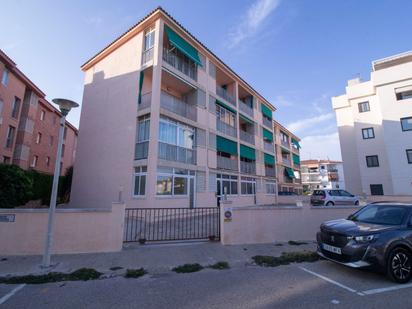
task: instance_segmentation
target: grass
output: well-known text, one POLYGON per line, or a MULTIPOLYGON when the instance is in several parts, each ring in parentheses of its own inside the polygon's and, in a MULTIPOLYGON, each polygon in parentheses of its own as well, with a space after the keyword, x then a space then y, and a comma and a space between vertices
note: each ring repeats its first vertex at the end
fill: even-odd
POLYGON ((115 267, 111 267, 110 270, 112 271, 116 271, 124 268, 119 266, 113 266, 115 267))
POLYGON ((22 276, 4 277, 0 277, 0 283, 9 284, 24 284, 22 283, 31 284, 39 284, 55 282, 66 281, 81 281, 94 280, 99 279, 102 274, 94 269, 86 268, 82 268, 70 273, 51 272, 43 275, 30 275, 22 276))
POLYGON ((218 270, 229 269, 230 267, 228 262, 224 261, 219 261, 221 262, 218 262, 214 264, 207 266, 210 268, 218 270))
POLYGON ((178 266, 171 270, 177 273, 190 273, 199 271, 203 269, 204 267, 197 263, 193 263, 195 264, 186 264, 178 266))
POLYGON ((260 255, 252 257, 252 258, 257 265, 265 267, 274 267, 282 265, 287 265, 291 263, 314 262, 320 259, 316 252, 308 251, 303 251, 301 252, 283 252, 281 256, 277 257, 271 256, 262 256, 260 255))
POLYGON ((147 272, 144 268, 141 268, 137 269, 127 269, 126 271, 125 278, 138 278, 147 274, 147 272))
POLYGON ((288 242, 289 245, 299 246, 300 245, 305 245, 309 243, 301 241, 296 241, 290 240, 288 242))

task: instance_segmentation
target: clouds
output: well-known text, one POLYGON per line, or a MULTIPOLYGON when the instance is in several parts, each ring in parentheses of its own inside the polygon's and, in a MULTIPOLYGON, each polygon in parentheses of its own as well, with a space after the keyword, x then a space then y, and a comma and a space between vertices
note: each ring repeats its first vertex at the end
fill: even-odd
POLYGON ((304 137, 301 141, 301 156, 303 160, 310 159, 322 159, 341 160, 340 144, 339 140, 339 136, 337 132, 335 132, 330 134, 309 136, 304 137))
POLYGON ((316 126, 320 125, 328 120, 330 120, 334 118, 334 113, 330 112, 332 113, 321 114, 321 115, 301 119, 294 122, 292 122, 287 125, 287 129, 297 134, 299 134, 299 132, 303 132, 316 126))
POLYGON ((249 8, 246 13, 242 18, 242 19, 229 35, 229 47, 232 48, 238 45, 246 39, 254 35, 261 27, 270 14, 276 10, 280 4, 280 0, 256 0, 249 8))

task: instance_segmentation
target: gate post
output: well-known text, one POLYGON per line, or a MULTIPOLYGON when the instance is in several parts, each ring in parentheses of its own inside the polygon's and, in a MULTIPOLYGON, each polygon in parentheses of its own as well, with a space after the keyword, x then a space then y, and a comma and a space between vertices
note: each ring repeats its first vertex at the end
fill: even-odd
POLYGON ((222 245, 224 245, 228 244, 228 240, 227 239, 228 235, 226 233, 226 229, 227 225, 231 224, 232 219, 233 221, 232 214, 232 209, 231 204, 232 206, 232 201, 224 200, 225 201, 221 201, 220 210, 220 241, 222 245))

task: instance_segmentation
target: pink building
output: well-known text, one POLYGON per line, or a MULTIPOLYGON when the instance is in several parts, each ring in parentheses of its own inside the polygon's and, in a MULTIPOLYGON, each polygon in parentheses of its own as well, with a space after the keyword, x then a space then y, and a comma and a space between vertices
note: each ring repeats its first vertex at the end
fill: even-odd
MULTIPOLYGON (((4 52, 0 50, 0 74, 1 78, 0 89, 0 162, 8 164, 15 164, 24 169, 33 169, 43 173, 53 174, 54 170, 54 165, 57 148, 60 112, 50 103, 45 98, 45 94, 22 73, 15 64, 4 52)), ((77 129, 67 121, 66 128, 61 174, 64 174, 66 169, 73 165, 77 138, 77 129)))

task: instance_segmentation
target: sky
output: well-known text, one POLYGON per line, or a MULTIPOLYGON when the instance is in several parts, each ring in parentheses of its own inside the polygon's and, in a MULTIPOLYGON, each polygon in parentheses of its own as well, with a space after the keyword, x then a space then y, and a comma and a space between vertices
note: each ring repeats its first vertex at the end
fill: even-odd
MULTIPOLYGON (((370 79, 371 61, 412 49, 412 20, 411 16, 412 0, 347 0, 343 1, 317 0, 238 0, 226 1, 218 0, 198 1, 170 0, 158 1, 144 0, 100 1, 60 0, 1 0, 2 15, 0 19, 0 48, 6 52, 26 75, 47 94, 47 99, 62 97, 71 99, 81 103, 83 90, 83 74, 79 66, 155 8, 160 5, 277 108, 274 118, 302 138, 301 159, 341 159, 335 114, 331 106, 331 97, 344 93, 347 80, 359 76, 364 80, 370 79)), ((80 108, 72 111, 67 118, 78 128, 80 116, 80 108)))

